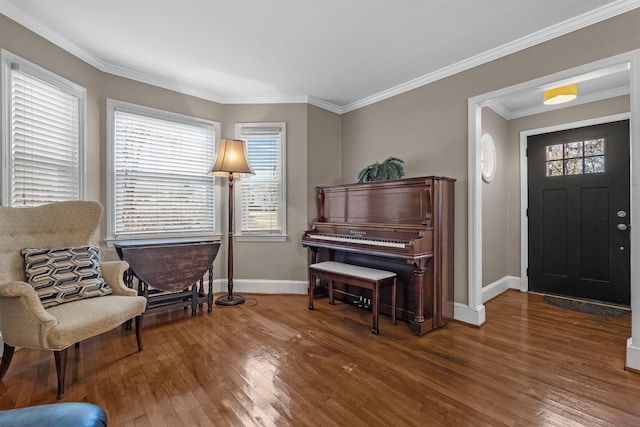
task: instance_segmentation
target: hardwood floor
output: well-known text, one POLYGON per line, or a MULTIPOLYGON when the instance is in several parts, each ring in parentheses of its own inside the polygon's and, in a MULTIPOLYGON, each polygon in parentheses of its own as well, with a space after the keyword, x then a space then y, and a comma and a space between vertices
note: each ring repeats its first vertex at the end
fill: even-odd
MULTIPOLYGON (((455 322, 419 338, 410 334, 406 322, 392 327, 387 316, 380 318, 380 335, 370 334, 371 312, 341 303, 331 307, 325 299, 316 300, 316 311, 307 310, 306 295, 248 295, 247 304, 235 307, 215 307, 212 313, 201 311, 194 317, 181 309, 146 316, 143 331, 144 350, 138 354, 134 332, 119 329, 84 342, 77 348, 69 350, 65 401, 88 401, 102 406, 108 414, 111 426, 400 426, 556 425, 619 426, 640 425, 640 374, 624 371, 626 339, 630 336, 630 317, 601 317, 577 313, 545 304, 540 296, 511 290, 486 303, 487 322, 479 328, 455 322)), ((55 402, 56 376, 52 353, 25 349, 16 352, 6 377, 0 385, 0 410, 55 402)))

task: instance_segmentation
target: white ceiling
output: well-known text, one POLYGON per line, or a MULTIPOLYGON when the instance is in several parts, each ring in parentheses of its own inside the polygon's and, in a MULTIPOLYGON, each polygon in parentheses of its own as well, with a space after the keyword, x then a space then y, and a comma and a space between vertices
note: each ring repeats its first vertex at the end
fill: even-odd
MULTIPOLYGON (((637 0, 275 0, 0 0, 0 12, 104 71, 223 103, 308 102, 339 113, 346 112, 552 38, 640 6, 637 0)), ((515 116, 533 106, 524 96, 520 100, 513 98, 493 107, 498 111, 515 116)))

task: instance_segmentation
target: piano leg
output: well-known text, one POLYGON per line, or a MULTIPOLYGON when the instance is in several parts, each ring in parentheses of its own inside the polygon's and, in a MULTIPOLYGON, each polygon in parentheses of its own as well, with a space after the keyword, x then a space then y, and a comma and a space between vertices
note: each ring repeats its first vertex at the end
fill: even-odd
POLYGON ((314 308, 314 303, 315 281, 315 277, 312 273, 310 269, 307 270, 309 270, 308 289, 308 295, 309 303, 308 308, 311 310, 315 309, 314 308))
POLYGON ((413 333, 417 335, 423 335, 432 330, 433 328, 433 319, 429 319, 425 320, 424 312, 424 279, 426 263, 421 262, 413 264, 413 269, 415 280, 415 317, 410 322, 410 328, 413 333))
MULTIPOLYGON (((313 304, 315 289, 315 278, 312 273, 310 269, 308 269, 308 276, 309 274, 308 281, 309 281, 308 290, 309 304, 308 308, 311 310, 315 309, 313 304)), ((318 248, 309 248, 308 255, 308 265, 311 265, 317 263, 318 257, 318 248)))

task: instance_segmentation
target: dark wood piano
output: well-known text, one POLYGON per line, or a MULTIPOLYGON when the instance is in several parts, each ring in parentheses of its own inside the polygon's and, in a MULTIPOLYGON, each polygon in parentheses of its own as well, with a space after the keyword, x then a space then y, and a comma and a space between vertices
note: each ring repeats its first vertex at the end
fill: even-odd
MULTIPOLYGON (((408 321, 412 332, 421 335, 443 326, 453 317, 454 193, 454 179, 442 177, 429 176, 396 180, 320 187, 316 187, 318 216, 302 237, 302 245, 309 249, 309 264, 330 260, 396 272, 398 279, 396 311, 399 319, 408 321)), ((362 296, 363 291, 345 284, 338 284, 335 291, 347 302, 362 296)), ((390 314, 390 295, 383 294, 380 301, 380 312, 390 314)))

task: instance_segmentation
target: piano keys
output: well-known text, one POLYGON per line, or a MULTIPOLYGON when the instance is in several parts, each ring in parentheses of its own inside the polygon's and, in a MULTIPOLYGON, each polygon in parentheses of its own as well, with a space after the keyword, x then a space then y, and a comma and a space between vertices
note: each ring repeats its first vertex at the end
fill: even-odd
MULTIPOLYGON (((409 322, 411 331, 419 336, 445 325, 453 316, 453 297, 454 179, 429 176, 396 180, 321 187, 316 187, 318 215, 309 229, 303 233, 301 244, 309 249, 309 264, 330 260, 393 271, 398 275, 398 294, 396 308, 399 318, 409 322)), ((362 296, 362 291, 344 284, 335 288, 347 301, 362 296)), ((383 313, 390 313, 390 296, 381 295, 380 307, 383 313)))

